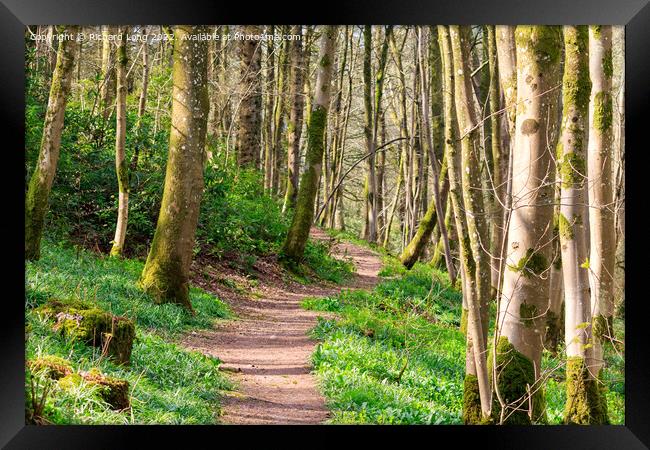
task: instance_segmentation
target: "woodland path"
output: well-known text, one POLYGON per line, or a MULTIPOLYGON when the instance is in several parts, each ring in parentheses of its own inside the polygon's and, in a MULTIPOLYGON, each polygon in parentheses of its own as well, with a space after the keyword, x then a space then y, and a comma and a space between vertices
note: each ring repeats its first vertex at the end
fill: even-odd
MULTIPOLYGON (((332 246, 333 256, 352 260, 356 267, 356 275, 344 285, 325 283, 302 285, 292 280, 282 279, 270 283, 262 282, 259 287, 257 296, 228 302, 237 315, 237 319, 218 324, 215 329, 193 333, 183 339, 184 346, 218 357, 222 362, 221 369, 228 372, 237 387, 234 392, 226 392, 222 400, 222 416, 220 422, 226 424, 319 424, 327 420, 329 414, 311 371, 310 357, 316 344, 307 334, 317 323, 317 316, 323 316, 327 313, 304 310, 299 304, 306 297, 334 295, 344 289, 372 289, 377 283, 382 261, 372 250, 349 243, 339 242, 332 246)), ((318 228, 311 228, 311 238, 327 241, 332 239, 318 228)))

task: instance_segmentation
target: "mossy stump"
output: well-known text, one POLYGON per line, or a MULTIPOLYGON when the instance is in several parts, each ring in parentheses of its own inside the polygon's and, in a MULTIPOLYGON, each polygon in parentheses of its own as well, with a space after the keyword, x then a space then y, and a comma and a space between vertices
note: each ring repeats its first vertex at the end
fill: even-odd
POLYGON ((100 348, 113 358, 118 364, 129 364, 135 333, 135 326, 133 322, 125 317, 115 316, 88 303, 73 300, 65 302, 57 300, 51 300, 39 309, 38 311, 55 320, 54 329, 69 337, 79 340, 93 346, 100 348))
POLYGON ((27 362, 29 370, 35 373, 41 373, 47 377, 56 380, 63 378, 71 374, 73 371, 69 361, 54 355, 45 355, 27 362))
POLYGON ((85 382, 89 385, 98 386, 98 396, 115 410, 123 410, 130 407, 129 392, 129 385, 128 381, 102 374, 100 370, 96 368, 92 368, 87 372, 71 373, 62 378, 58 382, 59 388, 64 389, 71 389, 85 382))

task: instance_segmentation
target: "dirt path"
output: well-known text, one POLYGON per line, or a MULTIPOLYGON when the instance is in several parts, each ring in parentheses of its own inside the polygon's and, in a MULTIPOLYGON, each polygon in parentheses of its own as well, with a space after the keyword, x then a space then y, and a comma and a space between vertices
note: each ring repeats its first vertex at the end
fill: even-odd
MULTIPOLYGON (((311 373, 310 357, 316 343, 307 336, 308 331, 316 325, 316 316, 324 314, 301 309, 300 303, 305 297, 334 295, 344 288, 371 288, 378 282, 377 275, 381 267, 381 259, 371 250, 348 243, 338 243, 333 248, 333 255, 343 258, 352 258, 357 270, 356 276, 344 286, 327 284, 305 286, 292 281, 281 280, 260 286, 258 297, 229 302, 240 319, 222 323, 217 329, 188 335, 182 342, 185 346, 217 357, 223 361, 221 369, 232 373, 231 377, 238 386, 235 391, 222 399, 223 415, 220 422, 227 424, 316 424, 324 422, 328 417, 328 411, 316 385, 315 377, 311 373)), ((311 237, 322 240, 329 240, 329 236, 314 227, 311 231, 311 237)))

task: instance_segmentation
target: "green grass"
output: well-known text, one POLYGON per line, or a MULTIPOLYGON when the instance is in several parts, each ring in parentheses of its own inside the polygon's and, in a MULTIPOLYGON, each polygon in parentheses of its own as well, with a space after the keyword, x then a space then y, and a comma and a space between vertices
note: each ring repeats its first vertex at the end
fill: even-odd
MULTIPOLYGON (((233 388, 219 370, 219 360, 194 351, 186 350, 173 341, 184 331, 210 327, 215 319, 229 317, 226 305, 208 293, 192 287, 190 296, 197 315, 192 316, 176 305, 154 305, 149 298, 138 289, 137 282, 144 263, 134 260, 122 260, 99 256, 90 252, 43 241, 41 260, 26 265, 26 358, 30 359, 44 355, 55 355, 68 359, 76 372, 98 366, 107 375, 129 380, 131 390, 131 410, 115 412, 97 396, 94 388, 83 383, 77 388, 65 391, 55 384, 51 385, 44 416, 52 423, 117 424, 208 424, 215 423, 218 415, 219 391, 233 388), (34 307, 51 298, 76 298, 88 301, 116 314, 127 316, 135 322, 137 330, 130 367, 121 367, 102 357, 97 349, 69 339, 52 330, 52 324, 33 311, 34 307)), ((44 379, 36 375, 35 380, 42 390, 44 379)), ((26 395, 31 387, 28 376, 26 395)))
MULTIPOLYGON (((377 424, 462 424, 462 401, 465 358, 465 336, 458 330, 461 313, 461 294, 450 286, 446 273, 418 262, 411 271, 405 270, 394 257, 385 256, 381 275, 387 277, 372 291, 345 291, 334 297, 304 299, 303 308, 338 313, 339 319, 320 319, 312 334, 320 341, 312 357, 315 372, 332 414, 331 423, 377 424)), ((615 352, 611 346, 606 346, 607 367, 603 376, 608 388, 607 395, 610 421, 615 424, 624 423, 624 359, 615 352)), ((559 367, 546 385, 547 416, 550 424, 561 424, 565 399, 563 358, 554 358, 545 351, 543 368, 559 367)), ((622 337, 622 325, 617 324, 618 337, 622 337)), ((494 317, 496 308, 492 305, 490 316, 494 317)))

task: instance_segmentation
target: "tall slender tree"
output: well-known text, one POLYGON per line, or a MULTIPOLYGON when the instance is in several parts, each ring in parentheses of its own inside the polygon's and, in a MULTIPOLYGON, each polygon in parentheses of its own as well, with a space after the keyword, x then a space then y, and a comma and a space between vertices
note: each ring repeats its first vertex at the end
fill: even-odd
POLYGON ((290 111, 287 129, 288 143, 287 181, 283 209, 284 212, 295 207, 297 196, 299 179, 300 161, 300 142, 302 130, 304 99, 303 93, 304 85, 303 60, 302 26, 294 26, 291 33, 295 36, 300 36, 300 40, 295 40, 291 42, 290 47, 291 51, 290 82, 290 111))
POLYGON ((128 166, 126 158, 125 146, 126 142, 126 125, 127 65, 128 61, 126 45, 126 38, 127 28, 123 26, 119 26, 118 33, 116 71, 116 80, 117 84, 116 99, 116 125, 115 160, 118 185, 118 214, 115 233, 110 254, 118 257, 122 255, 125 240, 128 221, 129 199, 129 181, 128 166))
POLYGON ((606 402, 603 401, 597 373, 594 373, 591 322, 592 318, 589 288, 589 270, 587 169, 586 157, 589 98, 591 90, 591 82, 589 77, 588 30, 587 26, 564 26, 565 64, 563 82, 563 99, 562 136, 558 151, 561 179, 561 189, 559 226, 565 298, 565 336, 567 360, 566 373, 567 399, 565 409, 565 423, 576 424, 601 424, 607 422, 606 402))
POLYGON ((604 364, 602 344, 605 338, 613 335, 614 291, 614 279, 616 244, 615 239, 612 164, 612 120, 613 116, 612 95, 612 78, 613 72, 612 49, 612 26, 590 26, 589 31, 589 71, 592 84, 589 112, 588 171, 589 221, 590 241, 589 273, 591 277, 591 308, 593 316, 593 329, 594 373, 598 373, 604 364))
POLYGON ((472 256, 472 264, 467 264, 467 284, 474 284, 473 295, 468 302, 468 335, 471 339, 468 343, 474 354, 478 387, 482 416, 488 416, 491 408, 491 399, 486 357, 488 304, 490 289, 490 281, 489 260, 484 249, 485 244, 480 241, 482 236, 486 236, 487 224, 483 215, 483 200, 481 191, 480 158, 478 143, 478 122, 472 93, 471 72, 467 64, 470 56, 470 40, 471 28, 467 26, 449 26, 449 32, 453 58, 454 78, 454 100, 460 135, 462 168, 460 175, 462 181, 463 211, 462 219, 467 227, 466 235, 472 256))
POLYGON ((554 106, 558 101, 560 78, 561 31, 559 27, 545 26, 516 26, 517 100, 515 146, 512 155, 512 210, 509 218, 507 256, 502 292, 498 305, 497 327, 495 351, 491 359, 493 363, 493 376, 496 380, 495 392, 499 401, 495 412, 499 423, 526 424, 544 420, 543 399, 538 380, 541 373, 541 361, 549 287, 548 278, 551 256, 554 170, 551 153, 554 143, 551 139, 555 124, 554 106))
POLYGON ((180 304, 192 311, 189 295, 189 270, 193 254, 194 240, 203 188, 203 160, 209 108, 207 84, 207 41, 192 39, 207 29, 202 26, 175 26, 174 33, 172 112, 169 151, 162 202, 156 229, 141 279, 142 288, 154 297, 155 302, 170 302, 180 304))
POLYGON ((314 202, 316 198, 322 169, 322 164, 325 128, 327 123, 327 119, 330 97, 333 60, 337 30, 337 26, 326 26, 322 29, 313 107, 310 116, 307 134, 306 168, 301 178, 295 212, 282 249, 283 256, 295 263, 300 261, 303 256, 314 214, 314 202))
MULTIPOLYGON (((39 154, 35 169, 31 177, 26 197, 25 214, 25 259, 30 260, 36 260, 40 258, 40 244, 49 201, 49 197, 56 171, 59 156, 65 111, 73 73, 76 46, 73 41, 65 39, 59 42, 55 68, 53 73, 47 108, 45 117, 39 154)), ((79 30, 79 26, 59 27, 59 34, 66 33, 75 36, 79 30)))

